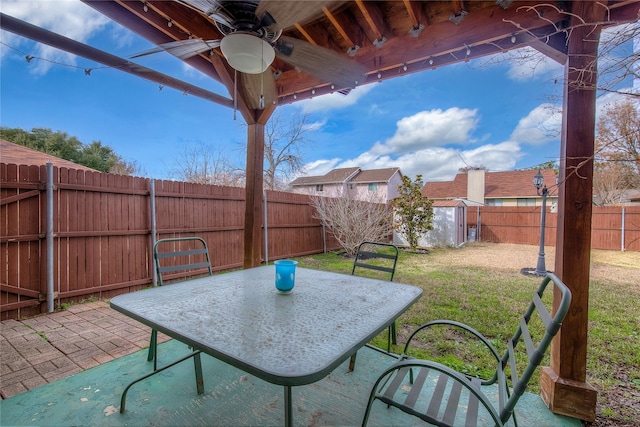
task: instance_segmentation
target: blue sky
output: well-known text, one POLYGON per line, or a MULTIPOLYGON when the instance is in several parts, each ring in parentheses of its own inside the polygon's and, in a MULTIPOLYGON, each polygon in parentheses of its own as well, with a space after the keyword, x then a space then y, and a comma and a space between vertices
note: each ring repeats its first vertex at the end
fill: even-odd
MULTIPOLYGON (((422 174, 425 181, 451 180, 462 166, 486 167, 491 172, 531 167, 559 157, 560 114, 563 68, 551 60, 519 53, 504 54, 361 86, 346 96, 331 94, 279 108, 278 113, 289 115, 306 114, 314 128, 302 150, 306 174, 318 175, 337 167, 359 166, 365 169, 399 167, 407 176, 422 174)), ((156 84, 0 30, 0 126, 29 130, 38 127, 66 132, 87 144, 98 141, 113 148, 118 155, 139 165, 146 176, 165 180, 175 176, 176 160, 188 147, 207 146, 240 166, 244 165, 245 128, 240 113, 235 121, 232 110, 156 84), (27 64, 25 54, 37 57, 27 64), (89 76, 84 75, 86 67, 93 69, 89 76)), ((79 1, 26 1, 2 0, 2 12, 8 14, 124 58, 152 47, 150 43, 112 22, 79 1)), ((167 54, 163 53, 136 59, 138 63, 229 97, 224 87, 167 54)), ((611 100, 608 95, 598 102, 601 107, 611 100)))

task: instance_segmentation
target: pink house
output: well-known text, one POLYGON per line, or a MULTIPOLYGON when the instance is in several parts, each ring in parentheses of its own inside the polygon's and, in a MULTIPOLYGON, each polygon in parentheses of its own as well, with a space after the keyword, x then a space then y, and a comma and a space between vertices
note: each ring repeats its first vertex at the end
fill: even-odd
POLYGON ((359 167, 334 169, 321 176, 315 176, 299 177, 290 183, 292 192, 297 193, 333 197, 346 195, 363 200, 378 200, 385 203, 398 195, 398 186, 402 184, 402 174, 399 168, 394 168, 363 170, 359 167))

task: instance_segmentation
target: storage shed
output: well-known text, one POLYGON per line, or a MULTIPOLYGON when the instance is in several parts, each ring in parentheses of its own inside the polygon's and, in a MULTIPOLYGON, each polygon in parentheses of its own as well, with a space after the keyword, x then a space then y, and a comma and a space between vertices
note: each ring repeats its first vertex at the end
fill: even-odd
MULTIPOLYGON (((458 247, 466 243, 467 204, 462 200, 440 200, 433 203, 433 229, 419 239, 419 246, 424 247, 436 247, 451 246, 458 247)), ((405 237, 394 231, 394 243, 401 246, 405 246, 408 244, 405 237)))

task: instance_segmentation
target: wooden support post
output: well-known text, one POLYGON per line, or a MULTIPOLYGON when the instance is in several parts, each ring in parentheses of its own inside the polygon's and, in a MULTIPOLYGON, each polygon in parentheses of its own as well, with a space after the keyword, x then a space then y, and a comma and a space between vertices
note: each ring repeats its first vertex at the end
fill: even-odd
MULTIPOLYGON (((597 59, 600 29, 597 25, 584 25, 584 22, 603 22, 605 10, 599 3, 588 1, 577 1, 572 3, 571 29, 568 47, 568 60, 565 66, 565 83, 559 184, 558 223, 555 264, 555 272, 572 291, 572 305, 559 333, 552 343, 550 367, 543 367, 541 373, 541 396, 552 411, 591 422, 595 420, 597 392, 586 380, 586 372, 591 231, 596 87, 597 77, 597 59)), ((559 299, 557 294, 554 304, 558 303, 559 299)))
POLYGON ((244 259, 244 268, 249 268, 259 266, 261 262, 262 226, 261 219, 263 188, 264 140, 264 125, 257 123, 249 123, 247 126, 248 130, 247 137, 246 191, 245 202, 244 259))

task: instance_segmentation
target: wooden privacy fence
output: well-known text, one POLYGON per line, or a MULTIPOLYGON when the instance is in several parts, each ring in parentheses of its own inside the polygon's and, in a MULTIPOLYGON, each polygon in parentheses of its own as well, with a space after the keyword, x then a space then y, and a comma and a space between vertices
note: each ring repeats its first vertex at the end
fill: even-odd
MULTIPOLYGON (((479 239, 486 242, 527 244, 537 245, 540 240, 540 221, 541 207, 507 207, 483 206, 481 207, 468 207, 467 222, 468 227, 477 227, 479 239)), ((640 251, 640 206, 614 206, 600 207, 594 206, 592 214, 591 248, 598 249, 632 251, 640 251)), ((553 212, 547 207, 545 225, 545 246, 555 246, 556 242, 557 222, 557 213, 553 212)))
MULTIPOLYGON (((1 319, 26 317, 48 311, 55 298, 56 305, 92 297, 107 298, 153 285, 153 270, 151 256, 153 238, 196 236, 204 238, 209 248, 213 268, 218 271, 239 268, 243 266, 244 216, 244 189, 140 178, 53 167, 52 207, 50 217, 53 226, 51 236, 47 239, 47 167, 0 164, 0 217, 2 221, 0 236, 0 254, 3 264, 0 280, 1 319), (50 285, 53 295, 47 300, 50 285), (48 275, 52 280, 52 285, 48 284, 48 275), (51 266, 47 267, 50 254, 51 266)), ((266 191, 267 246, 263 249, 263 259, 274 259, 318 253, 339 248, 335 240, 325 236, 321 222, 314 217, 314 211, 305 195, 266 191)))
MULTIPOLYGON (((47 167, 0 164, 0 255, 3 265, 0 274, 0 304, 2 320, 32 316, 53 309, 53 305, 95 297, 107 298, 153 285, 152 244, 155 238, 201 236, 208 244, 213 268, 218 271, 239 268, 243 266, 244 218, 244 189, 131 177, 79 170, 51 167, 51 185, 47 186, 47 167)), ((334 238, 324 230, 307 195, 266 191, 265 196, 263 261, 319 253, 340 248, 334 238)), ((468 207, 467 226, 476 226, 480 240, 492 242, 539 244, 540 207, 468 207)), ((640 207, 596 207, 593 211, 592 248, 640 251, 640 207)), ((547 216, 546 245, 555 245, 557 215, 549 212, 547 216)))

